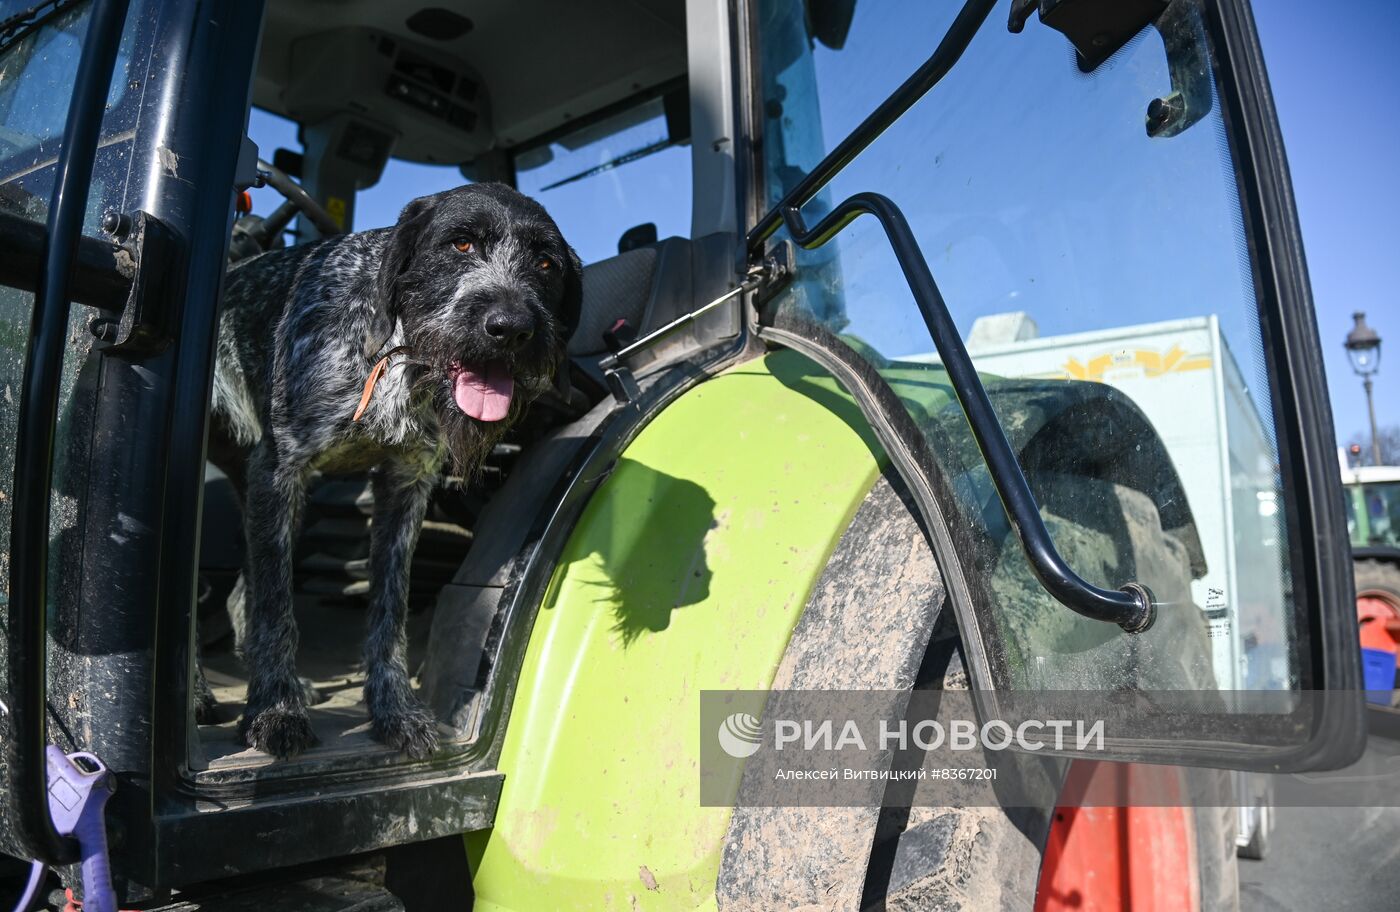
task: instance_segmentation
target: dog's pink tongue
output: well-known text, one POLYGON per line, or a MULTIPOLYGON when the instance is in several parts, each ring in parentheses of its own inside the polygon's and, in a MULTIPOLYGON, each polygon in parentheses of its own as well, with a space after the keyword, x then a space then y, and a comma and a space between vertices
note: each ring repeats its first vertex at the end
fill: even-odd
POLYGON ((492 422, 504 419, 508 413, 513 393, 513 379, 502 362, 493 361, 477 369, 454 364, 452 376, 454 400, 463 413, 478 420, 492 422))

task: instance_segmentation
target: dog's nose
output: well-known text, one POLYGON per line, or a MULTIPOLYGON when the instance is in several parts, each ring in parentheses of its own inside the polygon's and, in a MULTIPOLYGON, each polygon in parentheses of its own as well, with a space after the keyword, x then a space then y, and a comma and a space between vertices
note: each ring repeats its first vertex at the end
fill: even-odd
POLYGON ((498 306, 489 310, 484 319, 484 327, 487 335, 511 351, 517 350, 526 344, 534 335, 534 320, 529 314, 498 306))

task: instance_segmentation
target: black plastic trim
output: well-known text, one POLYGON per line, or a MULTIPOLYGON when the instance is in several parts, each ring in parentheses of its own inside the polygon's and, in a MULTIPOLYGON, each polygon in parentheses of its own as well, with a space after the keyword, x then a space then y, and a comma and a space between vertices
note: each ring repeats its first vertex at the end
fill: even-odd
POLYGON ((1371 560, 1382 560, 1400 563, 1400 547, 1369 545, 1367 546, 1353 546, 1352 553, 1354 559, 1371 560))
POLYGON ((1291 759, 1296 765, 1316 769, 1347 765, 1363 753, 1366 731, 1351 554, 1337 471, 1334 428, 1303 245, 1282 138, 1252 13, 1245 0, 1214 0, 1205 4, 1207 27, 1216 52, 1218 91, 1241 198, 1272 391, 1281 470, 1294 509, 1286 510, 1297 605, 1308 619, 1309 667, 1317 669, 1321 679, 1301 681, 1302 689, 1357 692, 1352 702, 1330 701, 1311 742, 1291 759))

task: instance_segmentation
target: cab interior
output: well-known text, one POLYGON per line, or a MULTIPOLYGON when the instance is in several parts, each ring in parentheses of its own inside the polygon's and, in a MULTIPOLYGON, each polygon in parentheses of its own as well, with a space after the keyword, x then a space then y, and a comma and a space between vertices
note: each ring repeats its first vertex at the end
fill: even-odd
MULTIPOLYGON (((537 402, 476 479, 442 478, 412 565, 409 662, 421 695, 437 714, 448 749, 470 742, 490 664, 482 658, 500 635, 496 606, 535 516, 612 403, 599 362, 614 347, 665 324, 725 290, 734 266, 733 185, 704 178, 715 169, 695 156, 729 157, 716 103, 690 90, 690 62, 713 52, 688 27, 685 0, 639 0, 558 4, 448 0, 423 8, 364 0, 329 3, 269 2, 252 94, 253 120, 273 118, 298 142, 257 154, 294 179, 348 230, 378 226, 357 218, 357 201, 376 185, 409 199, 468 181, 505 181, 544 203, 585 262, 583 318, 569 344, 571 397, 537 402), (707 212, 691 211, 694 199, 721 200, 707 212)), ((203 716, 189 761, 198 780, 218 783, 284 775, 324 762, 394 763, 398 756, 369 738, 361 695, 370 494, 367 475, 321 476, 311 487, 294 571, 295 608, 301 633, 298 669, 319 695, 310 712, 322 744, 294 762, 279 763, 240 744, 235 730, 247 681, 228 605, 244 555, 238 507, 227 482, 211 465, 206 471, 197 643, 218 706, 213 719, 203 716)), ((719 311, 640 358, 639 380, 740 331, 735 313, 719 311)), ((320 234, 303 216, 272 237, 271 246, 303 242, 320 234)), ((281 202, 266 189, 255 194, 250 224, 281 202)))

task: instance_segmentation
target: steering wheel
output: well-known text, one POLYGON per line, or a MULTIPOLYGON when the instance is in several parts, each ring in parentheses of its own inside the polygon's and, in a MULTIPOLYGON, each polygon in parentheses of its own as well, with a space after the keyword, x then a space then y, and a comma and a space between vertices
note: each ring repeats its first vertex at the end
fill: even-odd
POLYGON ((304 215, 322 235, 327 236, 343 233, 343 229, 327 211, 285 172, 261 158, 256 162, 261 185, 270 186, 284 196, 284 201, 267 217, 247 215, 236 220, 230 244, 229 259, 231 263, 280 246, 282 234, 293 219, 299 214, 304 215))

